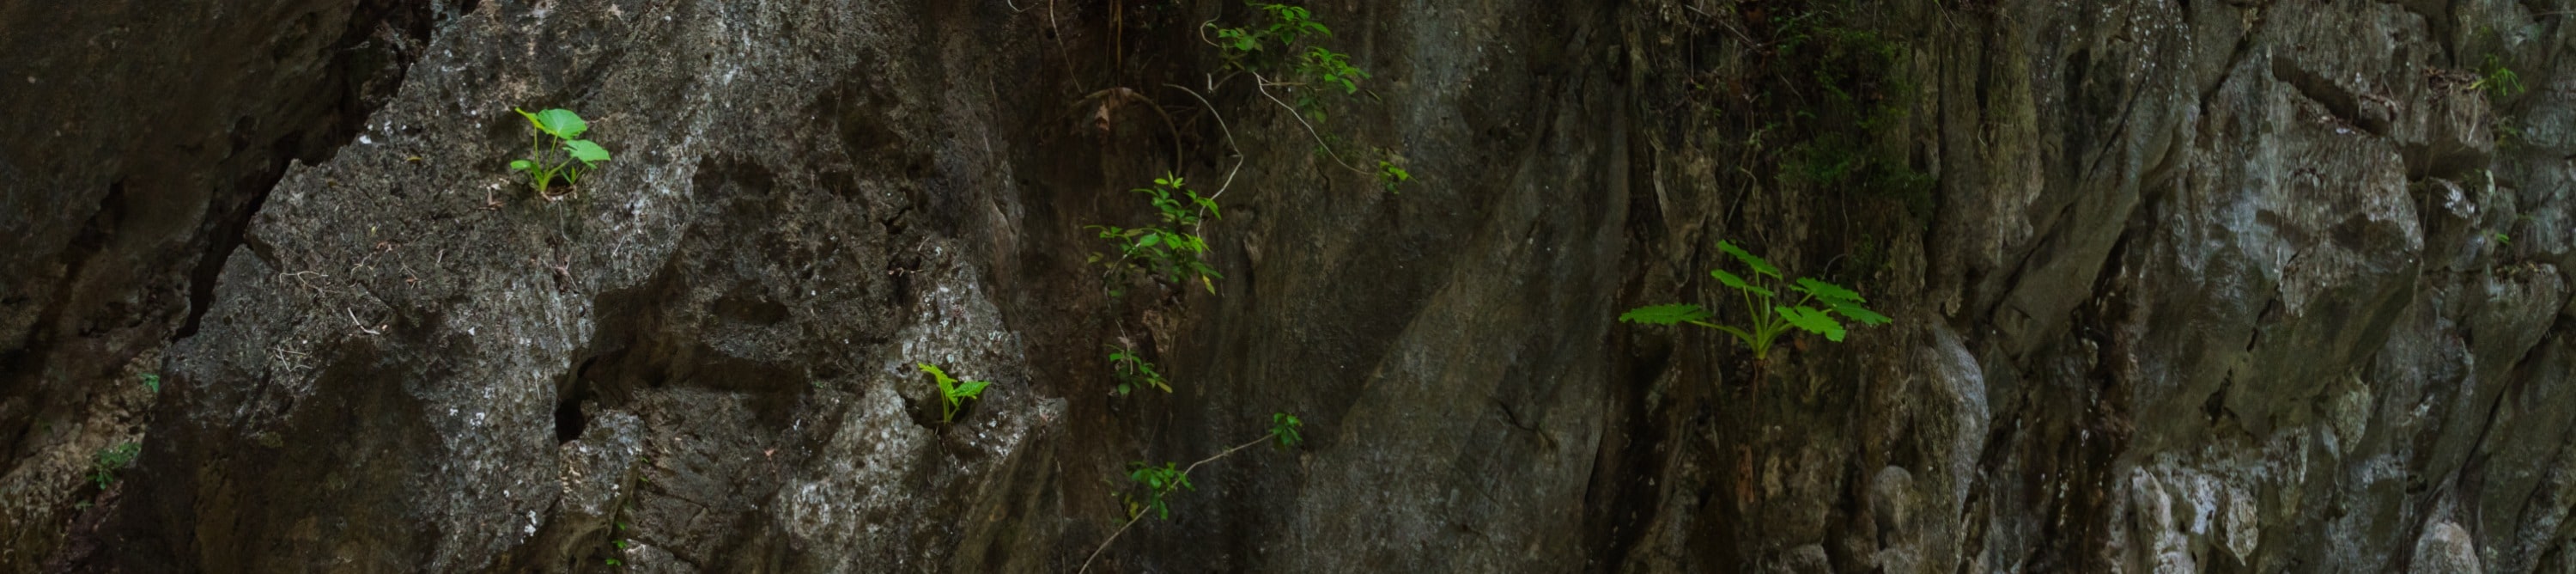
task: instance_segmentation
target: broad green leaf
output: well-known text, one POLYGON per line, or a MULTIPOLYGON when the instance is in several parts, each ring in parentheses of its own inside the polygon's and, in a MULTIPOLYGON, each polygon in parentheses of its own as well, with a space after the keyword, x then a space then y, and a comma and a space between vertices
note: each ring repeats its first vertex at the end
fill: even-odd
POLYGON ((510 167, 511 171, 526 171, 533 170, 535 166, 534 163, 528 160, 516 160, 510 163, 510 167))
POLYGON ((1699 305, 1691 304, 1667 304, 1636 308, 1620 315, 1617 320, 1624 322, 1669 325, 1682 322, 1703 320, 1712 317, 1710 313, 1699 305))
POLYGON ((1823 302, 1835 312, 1867 325, 1881 325, 1890 323, 1893 319, 1851 302, 1827 299, 1823 302))
POLYGON ((967 398, 976 398, 991 383, 987 381, 980 381, 970 380, 964 382, 958 389, 955 394, 960 397, 967 398))
POLYGON ((607 161, 611 159, 610 153, 600 146, 588 140, 570 140, 565 143, 566 151, 574 158, 582 161, 586 164, 593 164, 600 161, 607 161))
POLYGON ((1145 248, 1154 246, 1162 242, 1163 236, 1159 234, 1148 234, 1136 243, 1138 248, 1145 248))
POLYGON ((564 139, 575 139, 587 131, 586 122, 575 113, 569 110, 557 108, 543 111, 532 116, 532 120, 537 122, 541 130, 564 139))
POLYGON ((1737 258, 1757 273, 1775 278, 1781 278, 1780 271, 1766 260, 1726 241, 1720 241, 1717 245, 1721 250, 1737 258))
POLYGON ((1844 328, 1823 311, 1805 307, 1784 307, 1774 306, 1774 311, 1784 318, 1792 325, 1807 331, 1824 335, 1830 340, 1838 342, 1842 341, 1845 334, 1844 328))
POLYGON ((1729 287, 1753 293, 1766 298, 1774 297, 1775 293, 1765 288, 1755 286, 1738 276, 1722 270, 1712 270, 1711 275, 1729 287))
POLYGON ((1796 281, 1798 291, 1810 294, 1820 298, 1831 300, 1838 300, 1858 303, 1867 302, 1859 294, 1838 285, 1809 278, 1802 278, 1796 281))

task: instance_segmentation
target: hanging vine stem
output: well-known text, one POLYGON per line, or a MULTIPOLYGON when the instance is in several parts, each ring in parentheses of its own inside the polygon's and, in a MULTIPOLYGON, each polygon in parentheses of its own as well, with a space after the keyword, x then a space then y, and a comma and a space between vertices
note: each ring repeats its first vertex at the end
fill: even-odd
MULTIPOLYGON (((1223 458, 1245 449, 1269 441, 1278 436, 1278 430, 1273 431, 1253 440, 1230 448, 1217 454, 1193 463, 1180 472, 1180 476, 1184 478, 1200 466, 1223 458)), ((1086 574, 1089 566, 1126 531, 1146 515, 1142 512, 1137 512, 1088 556, 1077 574, 1086 574)))
MULTIPOLYGON (((1222 196, 1230 187, 1231 182, 1245 162, 1245 157, 1221 114, 1210 101, 1197 92, 1186 87, 1175 84, 1165 83, 1165 86, 1180 90, 1191 95, 1201 103, 1217 121, 1236 160, 1235 164, 1228 172, 1219 189, 1208 198, 1212 200, 1222 196)), ((1202 215, 1206 211, 1202 207, 1202 215)))
POLYGON ((1277 98, 1265 89, 1269 86, 1294 86, 1299 84, 1273 82, 1258 72, 1251 72, 1256 81, 1255 86, 1260 93, 1284 109, 1301 124, 1336 163, 1353 172, 1362 175, 1374 175, 1370 172, 1350 165, 1320 134, 1294 107, 1277 98))

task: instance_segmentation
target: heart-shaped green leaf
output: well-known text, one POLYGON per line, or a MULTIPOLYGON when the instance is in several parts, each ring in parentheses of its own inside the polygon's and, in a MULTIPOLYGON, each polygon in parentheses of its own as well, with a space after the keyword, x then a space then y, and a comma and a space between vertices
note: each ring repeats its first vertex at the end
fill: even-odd
POLYGON ((564 139, 575 139, 587 131, 586 122, 577 114, 569 110, 557 108, 543 111, 533 115, 531 119, 536 122, 541 130, 564 139))
POLYGON ((602 161, 607 161, 611 159, 610 153, 600 146, 588 140, 570 140, 565 143, 565 147, 568 153, 574 158, 582 161, 587 165, 602 161))

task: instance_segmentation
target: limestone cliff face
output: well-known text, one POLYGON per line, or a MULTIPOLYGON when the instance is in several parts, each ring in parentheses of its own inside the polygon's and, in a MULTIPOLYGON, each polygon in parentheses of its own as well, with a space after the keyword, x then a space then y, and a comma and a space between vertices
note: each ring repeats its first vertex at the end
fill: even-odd
POLYGON ((1090 563, 1103 571, 2142 572, 2567 572, 2576 487, 2569 278, 2576 83, 2566 2, 1668 0, 1306 3, 1372 79, 1315 123, 1225 66, 1198 26, 1249 17, 1235 1, 571 0, 400 3, 263 0, 184 14, 119 2, 0 6, 0 233, 0 428, 8 439, 0 570, 84 572, 517 571, 757 572, 1073 571, 1118 529, 1129 461, 1193 461, 1261 435, 1283 410, 1307 421, 1301 450, 1250 449, 1200 468, 1166 520, 1139 522, 1090 563), (1709 276, 1721 238, 1755 247, 1790 269, 1856 286, 1896 322, 1833 343, 1807 336, 1759 362, 1720 333, 1616 323, 1628 307, 1686 300, 1741 314, 1709 276), (1093 225, 1150 221, 1134 189, 1170 171, 1223 194, 1224 217, 1205 228, 1219 280, 1103 293, 1093 225), (535 197, 506 168, 528 145, 515 107, 577 109, 616 158, 557 201, 535 197), (1134 347, 1169 373, 1175 391, 1115 396, 1105 345, 1134 347), (918 362, 995 384, 951 424, 918 362), (104 489, 91 479, 92 453, 131 440, 142 454, 104 489), (1415 175, 1398 193, 1341 165, 1383 157, 1415 175))

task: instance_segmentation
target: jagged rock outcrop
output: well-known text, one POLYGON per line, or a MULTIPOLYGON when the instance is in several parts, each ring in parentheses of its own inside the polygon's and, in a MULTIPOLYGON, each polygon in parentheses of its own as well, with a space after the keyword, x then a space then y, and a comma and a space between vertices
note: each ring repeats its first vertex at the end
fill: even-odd
POLYGON ((0 124, 90 143, 0 147, 0 226, 19 242, 0 252, 1 421, 12 433, 7 568, 55 571, 593 571, 708 572, 1061 571, 1078 569, 1118 527, 1128 462, 1198 459, 1261 434, 1278 410, 1302 414, 1309 443, 1297 451, 1249 450, 1197 471, 1169 521, 1143 521, 1090 565, 1105 570, 1824 572, 2532 572, 2570 569, 2570 296, 2570 7, 2548 2, 1915 1, 1310 3, 1373 80, 1316 126, 1225 68, 1198 23, 1247 17, 1235 2, 548 0, 391 9, 367 3, 224 13, 265 27, 218 35, 114 8, 0 8, 0 105, 44 111, 0 124), (1706 278, 1720 238, 1755 246, 1787 267, 1857 286, 1897 322, 1833 343, 1801 338, 1760 362, 1715 331, 1620 325, 1619 311, 1652 302, 1732 300, 1706 278), (1224 218, 1206 228, 1220 281, 1102 293, 1091 225, 1149 218, 1128 190, 1170 170, 1226 193, 1224 218), (506 170, 528 132, 511 107, 577 109, 616 158, 557 201, 535 197, 506 170), (1106 344, 1134 345, 1172 374, 1175 392, 1110 396, 1106 344), (918 361, 995 384, 950 425, 918 361), (1395 149, 1417 180, 1393 194, 1316 141, 1344 150, 1395 149), (143 452, 111 487, 83 486, 88 452, 136 436, 143 452), (83 124, 158 109, 149 146, 83 124), (133 57, 60 60, 83 41, 133 42, 133 57), (138 80, 48 88, 44 78, 129 69, 138 80), (165 374, 157 395, 121 381, 165 374), (339 117, 295 113, 327 99, 339 117))

